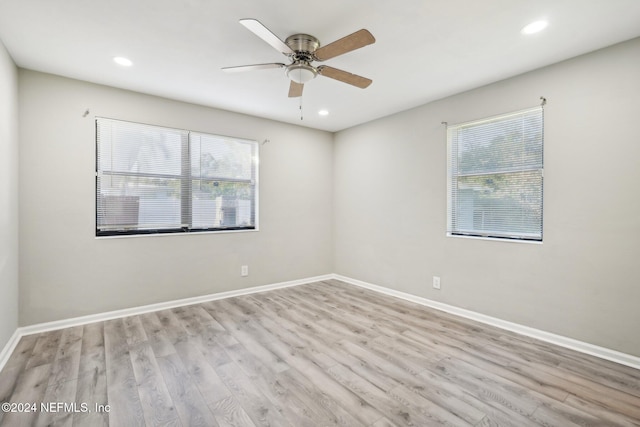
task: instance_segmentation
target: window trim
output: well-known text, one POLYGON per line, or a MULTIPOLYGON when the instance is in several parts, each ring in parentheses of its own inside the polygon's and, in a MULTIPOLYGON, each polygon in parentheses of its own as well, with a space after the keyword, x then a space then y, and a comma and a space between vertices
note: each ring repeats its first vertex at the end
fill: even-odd
MULTIPOLYGON (((260 146, 257 140, 247 138, 230 136, 150 124, 106 117, 96 116, 94 120, 95 138, 95 190, 94 197, 95 219, 95 239, 107 238, 140 237, 177 235, 210 234, 248 232, 259 231, 259 168, 260 146), (99 210, 98 199, 100 195, 99 179, 100 175, 99 160, 98 121, 100 120, 160 128, 183 133, 181 156, 189 160, 180 175, 112 171, 101 174, 111 176, 146 177, 176 179, 180 179, 182 184, 191 183, 196 179, 191 172, 191 135, 202 135, 245 142, 252 145, 252 156, 251 179, 237 178, 196 177, 200 181, 233 182, 255 184, 251 187, 253 207, 252 212, 253 225, 245 226, 198 228, 192 228, 188 226, 165 228, 131 229, 101 229, 98 225, 99 219, 98 214, 99 210)), ((191 200, 192 185, 183 185, 189 196, 181 196, 181 221, 184 225, 186 218, 190 224, 192 220, 191 213, 192 207, 189 202, 191 200)), ((186 162, 180 162, 184 166, 186 162)))
POLYGON ((544 110, 543 105, 534 107, 464 122, 453 125, 447 125, 446 137, 447 155, 447 226, 446 237, 453 237, 480 240, 542 244, 544 239, 544 110), (452 188, 454 184, 453 155, 457 157, 457 153, 453 153, 451 132, 453 127, 457 129, 473 125, 479 125, 502 119, 506 119, 539 111, 541 116, 541 146, 540 150, 541 160, 539 167, 524 166, 510 170, 490 171, 478 173, 457 174, 456 177, 475 176, 516 173, 540 172, 540 208, 541 212, 540 221, 540 236, 517 235, 516 234, 486 233, 469 231, 453 230, 454 214, 454 192, 452 188))

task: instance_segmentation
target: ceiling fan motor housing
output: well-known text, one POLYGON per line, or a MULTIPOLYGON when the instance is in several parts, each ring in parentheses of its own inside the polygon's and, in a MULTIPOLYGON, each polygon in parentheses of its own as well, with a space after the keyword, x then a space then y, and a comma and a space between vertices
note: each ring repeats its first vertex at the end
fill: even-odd
POLYGON ((288 46, 297 54, 306 54, 310 57, 310 61, 313 57, 313 53, 319 48, 320 44, 319 40, 313 36, 306 34, 295 34, 286 38, 285 43, 288 46))

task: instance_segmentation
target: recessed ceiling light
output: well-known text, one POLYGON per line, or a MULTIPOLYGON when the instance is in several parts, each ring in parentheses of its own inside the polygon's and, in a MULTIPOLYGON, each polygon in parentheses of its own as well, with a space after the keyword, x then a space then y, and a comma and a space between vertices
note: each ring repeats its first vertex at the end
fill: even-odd
POLYGON ((127 58, 118 56, 113 58, 113 61, 119 65, 123 66, 128 67, 133 65, 133 62, 127 58))
POLYGON ((527 25, 521 29, 521 33, 527 35, 533 34, 541 31, 547 27, 548 25, 548 21, 544 20, 539 20, 531 23, 527 25))
POLYGON ((318 114, 322 116, 327 116, 329 113, 329 111, 325 109, 323 109, 318 111, 318 114))

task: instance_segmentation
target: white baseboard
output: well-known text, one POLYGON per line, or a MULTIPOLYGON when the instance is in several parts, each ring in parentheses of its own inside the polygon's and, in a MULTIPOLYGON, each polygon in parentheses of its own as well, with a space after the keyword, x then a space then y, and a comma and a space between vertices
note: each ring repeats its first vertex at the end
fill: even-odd
POLYGON ((3 369, 19 342, 22 336, 19 332, 19 328, 14 331, 14 332, 0 353, 0 372, 3 369))
POLYGON ((611 361, 640 370, 640 357, 624 353, 577 340, 500 319, 428 299, 343 276, 334 274, 334 279, 364 288, 402 299, 449 313, 520 334, 563 347, 611 361))
POLYGON ((68 319, 37 324, 19 328, 21 336, 44 332, 109 320, 152 312, 210 301, 278 289, 330 279, 334 275, 325 275, 290 281, 273 284, 222 292, 200 296, 135 307, 90 315, 68 319))
POLYGON ((18 327, 0 353, 0 371, 2 370, 12 353, 23 336, 124 317, 216 300, 306 284, 320 281, 333 279, 419 304, 520 334, 634 368, 640 370, 640 357, 635 356, 518 324, 446 304, 336 274, 326 275, 254 287, 159 303, 91 315, 21 327, 18 327))
POLYGON ((73 318, 37 324, 17 328, 13 335, 0 354, 0 371, 2 370, 20 340, 23 336, 104 321, 173 308, 244 295, 301 285, 326 280, 333 279, 335 275, 330 274, 318 276, 302 279, 223 292, 153 304, 84 316, 73 318))

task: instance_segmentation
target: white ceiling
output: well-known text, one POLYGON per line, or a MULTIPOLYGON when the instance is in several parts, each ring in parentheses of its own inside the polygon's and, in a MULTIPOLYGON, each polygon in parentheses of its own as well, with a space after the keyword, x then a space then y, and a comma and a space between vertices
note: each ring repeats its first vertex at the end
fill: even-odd
POLYGON ((326 0, 320 1, 226 0, 0 0, 0 38, 18 66, 26 68, 330 131, 336 131, 620 42, 640 36, 640 0, 326 0), (373 79, 373 83, 368 89, 359 89, 325 77, 319 77, 305 85, 302 101, 304 120, 300 120, 300 98, 287 98, 288 81, 281 68, 235 74, 223 73, 221 67, 288 60, 237 22, 242 18, 256 18, 282 39, 294 33, 309 33, 326 44, 362 28, 368 29, 377 39, 375 44, 324 62, 328 65, 373 79), (551 23, 543 33, 524 37, 519 31, 526 23, 545 17, 551 23), (126 56, 134 62, 134 67, 123 68, 112 63, 113 56, 126 56), (316 113, 323 107, 331 112, 325 118, 316 113))

